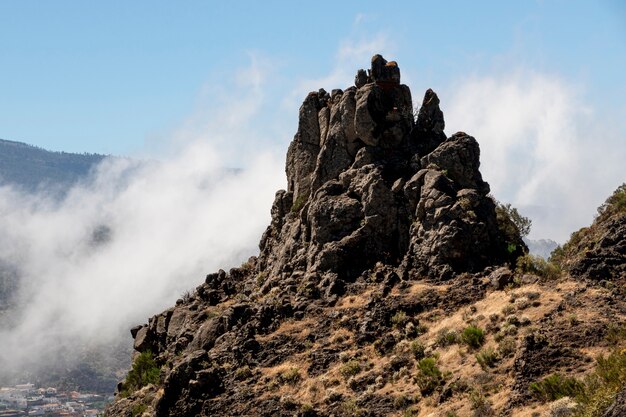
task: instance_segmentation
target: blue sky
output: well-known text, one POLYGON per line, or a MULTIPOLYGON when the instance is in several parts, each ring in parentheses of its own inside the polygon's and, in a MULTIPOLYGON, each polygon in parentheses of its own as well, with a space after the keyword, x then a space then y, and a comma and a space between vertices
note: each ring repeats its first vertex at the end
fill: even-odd
POLYGON ((412 88, 414 104, 419 104, 423 91, 430 87, 439 92, 449 135, 461 129, 475 136, 481 145, 483 173, 496 197, 522 208, 534 218, 540 235, 563 240, 571 231, 591 222, 595 208, 626 178, 626 41, 626 3, 619 1, 405 1, 383 6, 380 1, 325 1, 307 2, 115 1, 103 2, 7 0, 0 2, 0 138, 21 141, 53 150, 167 158, 174 148, 200 140, 220 151, 220 160, 228 166, 244 166, 260 151, 270 151, 281 161, 296 129, 298 107, 308 91, 323 87, 328 90, 350 86, 356 69, 367 67, 375 52, 399 62, 404 82, 412 88), (565 222, 561 217, 565 208, 571 214, 565 222))
MULTIPOLYGON (((620 1, 492 1, 400 2, 384 7, 379 1, 289 2, 134 1, 102 2, 59 1, 49 2, 23 0, 0 2, 0 138, 23 141, 55 150, 126 154, 138 151, 149 137, 166 134, 191 114, 205 84, 223 82, 229 71, 246 65, 253 53, 273 61, 281 85, 273 86, 277 95, 284 94, 284 86, 295 85, 301 78, 318 78, 332 69, 341 41, 357 41, 383 36, 389 41, 390 53, 417 78, 413 81, 422 88, 444 86, 464 76, 524 67, 561 75, 594 91, 593 98, 605 103, 623 107, 626 90, 626 6, 620 1)), ((354 68, 366 66, 368 62, 352 62, 354 68)))

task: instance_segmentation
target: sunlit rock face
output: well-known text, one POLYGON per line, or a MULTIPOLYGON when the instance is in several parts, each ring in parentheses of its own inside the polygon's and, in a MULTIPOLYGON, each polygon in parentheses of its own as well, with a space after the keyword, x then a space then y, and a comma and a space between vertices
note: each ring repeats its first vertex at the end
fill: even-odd
MULTIPOLYGON (((354 85, 344 90, 334 90, 330 95, 323 90, 309 94, 300 108, 299 127, 287 155, 288 190, 278 191, 272 211, 272 221, 261 241, 260 265, 278 282, 297 271, 313 282, 334 282, 338 279, 350 280, 378 262, 399 266, 403 275, 417 274, 447 279, 461 272, 479 271, 488 265, 500 263, 507 259, 507 245, 498 230, 493 201, 487 197, 489 187, 479 172, 479 146, 474 138, 460 131, 447 139, 444 133, 445 122, 436 93, 429 89, 425 94, 419 113, 414 118, 411 91, 400 82, 400 69, 396 62, 387 62, 381 55, 374 55, 369 71, 358 70, 354 85)), ((523 242, 514 242, 522 248, 523 242)))

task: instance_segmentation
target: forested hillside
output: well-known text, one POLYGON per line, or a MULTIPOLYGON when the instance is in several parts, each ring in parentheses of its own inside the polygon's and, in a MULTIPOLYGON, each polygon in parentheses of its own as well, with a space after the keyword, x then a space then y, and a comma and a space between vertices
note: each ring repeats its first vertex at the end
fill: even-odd
POLYGON ((65 188, 86 175, 95 165, 103 160, 107 156, 96 154, 81 154, 61 152, 54 152, 23 143, 0 139, 0 185, 10 184, 18 186, 27 191, 34 191, 43 186, 53 186, 57 188, 65 188))

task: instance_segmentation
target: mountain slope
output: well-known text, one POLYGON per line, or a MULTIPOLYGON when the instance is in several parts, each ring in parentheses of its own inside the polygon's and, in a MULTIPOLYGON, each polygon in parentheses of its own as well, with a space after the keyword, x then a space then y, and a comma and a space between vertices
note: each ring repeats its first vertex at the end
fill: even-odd
POLYGON ((116 401, 107 409, 107 416, 430 416, 564 416, 576 403, 560 397, 588 394, 589 401, 598 397, 577 378, 597 372, 593 357, 613 352, 626 336, 626 331, 613 325, 626 319, 626 304, 616 287, 604 287, 582 277, 546 273, 548 266, 526 255, 527 249, 510 219, 496 216, 495 204, 479 171, 479 147, 476 140, 462 131, 446 138, 438 96, 429 89, 414 120, 410 90, 401 83, 398 65, 375 55, 369 72, 358 71, 354 86, 327 94, 323 89, 309 94, 300 109, 299 127, 287 154, 288 190, 277 191, 271 222, 261 240, 260 253, 239 268, 209 274, 201 285, 171 308, 131 330, 135 351, 133 369, 119 386, 116 401))
POLYGON ((23 143, 0 139, 0 185, 7 184, 17 186, 28 191, 34 191, 43 186, 51 185, 55 187, 66 187, 85 177, 94 166, 103 160, 107 156, 95 154, 81 154, 49 151, 23 143))

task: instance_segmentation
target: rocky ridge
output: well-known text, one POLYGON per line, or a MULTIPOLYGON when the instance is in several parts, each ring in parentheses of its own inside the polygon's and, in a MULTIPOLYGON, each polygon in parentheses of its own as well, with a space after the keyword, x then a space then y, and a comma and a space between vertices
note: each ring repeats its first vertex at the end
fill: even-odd
POLYGON ((598 208, 598 215, 591 226, 585 227, 574 233, 566 244, 555 252, 554 256, 559 263, 573 275, 595 280, 613 280, 617 278, 626 279, 626 184, 622 184, 606 201, 603 205, 598 208))
POLYGON ((552 405, 529 389, 530 385, 556 372, 581 375, 593 369, 593 354, 609 350, 610 323, 626 316, 626 307, 616 291, 579 279, 548 281, 533 273, 515 270, 515 260, 528 252, 518 233, 502 225, 479 169, 479 143, 463 131, 446 138, 444 118, 437 95, 429 89, 416 116, 409 88, 401 84, 398 64, 375 54, 369 71, 358 70, 354 85, 344 90, 310 92, 300 109, 298 130, 287 152, 288 189, 276 192, 271 221, 260 242, 260 253, 240 267, 207 275, 205 282, 171 308, 132 329, 136 360, 130 377, 119 385, 117 400, 107 409, 107 416, 418 416, 441 417, 475 415, 531 416, 550 415, 552 405), (158 369, 157 381, 145 376, 158 369), (140 369, 139 363, 148 363, 149 369, 140 369))

